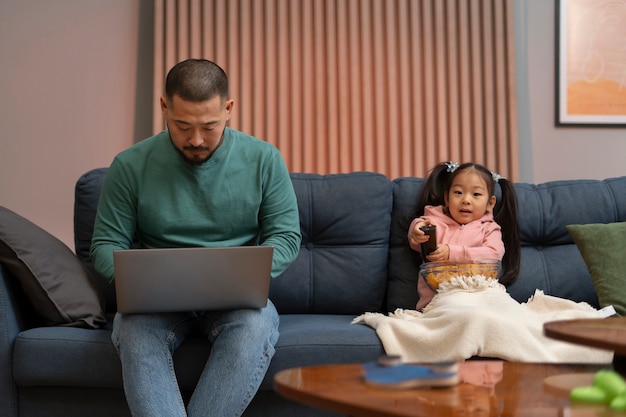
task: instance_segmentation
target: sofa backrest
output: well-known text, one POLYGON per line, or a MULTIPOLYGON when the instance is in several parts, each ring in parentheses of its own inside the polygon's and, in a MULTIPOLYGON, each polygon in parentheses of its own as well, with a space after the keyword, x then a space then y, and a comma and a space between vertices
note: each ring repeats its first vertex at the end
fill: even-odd
POLYGON ((298 202, 302 235, 302 244, 297 259, 283 274, 272 282, 270 296, 280 313, 360 314, 365 311, 382 311, 387 282, 387 269, 389 246, 389 227, 391 219, 392 185, 388 178, 380 174, 364 172, 324 175, 291 173, 298 202))
POLYGON ((521 302, 527 301, 537 287, 547 294, 579 301, 584 301, 596 307, 598 303, 591 277, 580 253, 564 226, 571 224, 607 223, 626 221, 626 177, 601 180, 574 180, 554 181, 541 184, 516 184, 516 190, 522 246, 522 257, 520 278, 508 289, 512 296, 521 302))
MULTIPOLYGON (((382 311, 385 299, 389 245, 389 230, 392 200, 392 185, 390 180, 381 174, 358 172, 357 173, 324 175, 292 173, 291 176, 298 202, 303 240, 298 257, 284 273, 271 282, 270 296, 280 313, 359 314, 365 311, 382 311)), ((106 169, 100 168, 85 173, 78 181, 75 190, 75 245, 77 255, 96 277, 105 293, 108 313, 116 312, 114 286, 95 272, 90 261, 89 250, 97 206, 106 169)))
POLYGON ((101 191, 104 178, 107 168, 96 168, 85 173, 79 178, 75 185, 74 212, 74 235, 75 251, 77 256, 96 279, 98 284, 105 296, 106 308, 106 313, 113 313, 117 310, 114 285, 109 284, 108 280, 97 273, 93 267, 90 256, 91 239, 97 210, 97 206, 101 191))
MULTIPOLYGON (((303 239, 299 255, 283 275, 272 281, 270 296, 280 313, 359 314, 366 311, 390 312, 398 308, 413 309, 417 301, 416 285, 420 256, 408 248, 406 233, 425 180, 417 177, 403 177, 392 181, 380 174, 365 172, 325 175, 295 173, 291 176, 298 201, 303 239)), ((581 255, 565 228, 567 224, 609 223, 626 220, 626 177, 601 180, 579 180, 557 181, 537 184, 515 183, 522 244, 521 276, 508 290, 517 301, 525 302, 538 288, 550 295, 586 302, 596 307, 598 303, 591 279, 581 255)), ((86 172, 76 183, 75 208, 75 242, 77 255, 92 272, 89 249, 98 200, 106 167, 86 172)), ((114 287, 94 272, 106 296, 108 313, 116 311, 114 287)))
POLYGON ((398 308, 409 309, 414 309, 418 300, 417 291, 417 280, 421 258, 419 254, 409 248, 407 237, 407 233, 410 223, 415 216, 415 208, 425 182, 424 178, 410 177, 404 177, 393 180, 393 200, 392 219, 390 227, 389 279, 386 300, 386 312, 391 312, 398 308))

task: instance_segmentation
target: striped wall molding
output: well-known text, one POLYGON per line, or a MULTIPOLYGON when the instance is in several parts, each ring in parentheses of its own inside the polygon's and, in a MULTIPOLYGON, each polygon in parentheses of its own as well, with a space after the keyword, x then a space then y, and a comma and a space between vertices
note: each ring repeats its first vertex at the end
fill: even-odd
MULTIPOLYGON (((432 166, 441 161, 479 162, 513 180, 518 180, 518 143, 514 56, 513 0, 155 0, 155 95, 161 96, 164 76, 176 62, 191 57, 213 59, 229 73, 235 107, 230 126, 271 142, 279 148, 290 170, 296 172, 335 173, 365 170, 383 173, 391 178, 402 176, 424 176, 432 166)), ((154 100, 154 131, 163 130, 163 124, 158 100, 154 100)))

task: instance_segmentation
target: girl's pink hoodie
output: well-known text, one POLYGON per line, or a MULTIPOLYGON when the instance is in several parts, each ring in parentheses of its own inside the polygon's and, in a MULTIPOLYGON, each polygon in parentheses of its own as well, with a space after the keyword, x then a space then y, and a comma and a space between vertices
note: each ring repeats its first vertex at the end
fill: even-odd
MULTIPOLYGON (((488 212, 481 218, 463 226, 444 213, 443 206, 426 206, 422 217, 414 219, 410 226, 409 231, 413 229, 416 223, 427 219, 433 224, 437 226, 436 234, 437 244, 448 244, 450 251, 449 260, 496 259, 501 260, 505 252, 500 226, 494 221, 492 213, 488 212)), ((418 286, 419 300, 415 309, 420 310, 430 302, 435 294, 426 283, 424 279, 420 276, 418 280, 418 286)), ((412 249, 421 252, 421 245, 410 244, 412 249)))

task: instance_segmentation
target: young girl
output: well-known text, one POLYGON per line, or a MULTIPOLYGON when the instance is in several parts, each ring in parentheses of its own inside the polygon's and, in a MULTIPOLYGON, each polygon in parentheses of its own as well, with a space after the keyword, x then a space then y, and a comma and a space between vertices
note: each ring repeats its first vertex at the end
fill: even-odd
MULTIPOLYGON (((515 281, 519 272, 520 260, 520 245, 516 198, 512 183, 478 164, 468 163, 460 165, 449 162, 438 165, 432 170, 425 184, 417 209, 418 217, 411 222, 408 233, 408 238, 411 248, 421 253, 421 245, 430 239, 420 228, 429 225, 436 225, 437 248, 422 260, 431 262, 450 260, 494 259, 502 260, 502 272, 499 278, 500 283, 507 287, 515 281), (496 182, 500 185, 502 198, 496 205, 495 186, 496 182)), ((419 300, 415 309, 420 310, 430 302, 434 294, 421 275, 418 280, 418 288, 419 300)))

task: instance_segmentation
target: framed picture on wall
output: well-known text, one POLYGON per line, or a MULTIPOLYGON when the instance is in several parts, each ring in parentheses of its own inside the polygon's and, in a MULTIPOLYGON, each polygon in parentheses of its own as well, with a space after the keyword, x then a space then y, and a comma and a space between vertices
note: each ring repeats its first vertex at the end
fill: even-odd
POLYGON ((626 2, 610 0, 556 0, 556 23, 556 121, 557 125, 626 126, 626 2))

